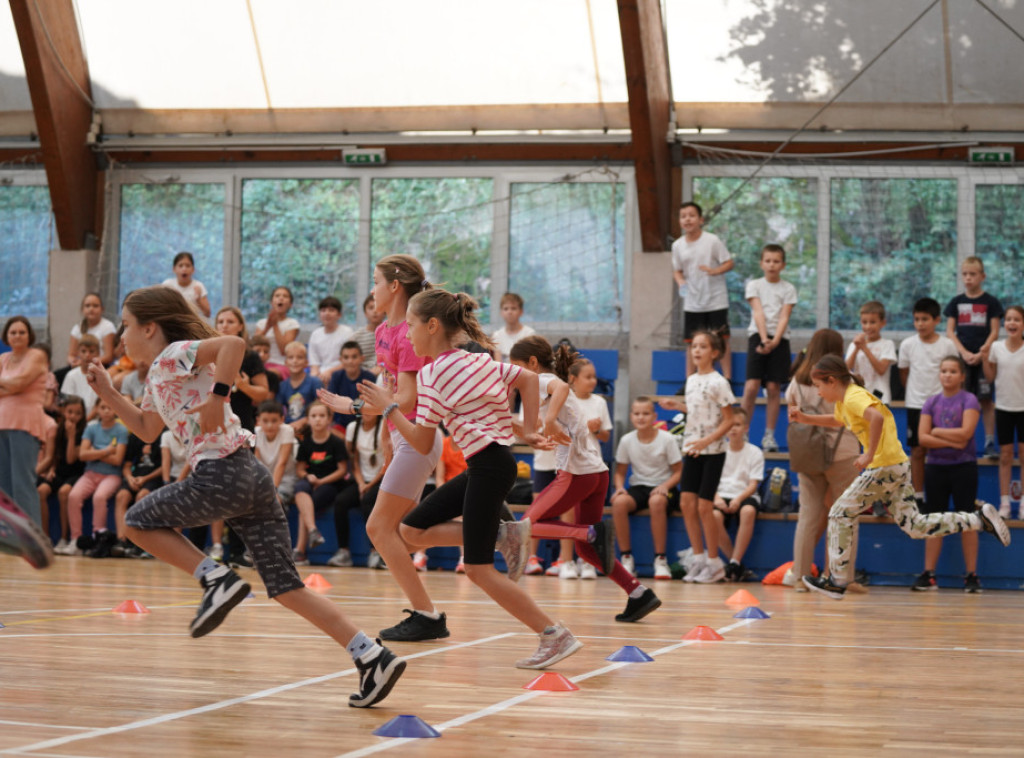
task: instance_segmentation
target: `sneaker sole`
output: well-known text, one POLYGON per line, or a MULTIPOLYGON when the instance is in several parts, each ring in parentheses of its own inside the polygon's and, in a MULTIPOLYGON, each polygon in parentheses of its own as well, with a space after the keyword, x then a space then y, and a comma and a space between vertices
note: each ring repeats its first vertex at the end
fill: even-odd
MULTIPOLYGON (((607 576, 611 574, 614 569, 616 560, 615 553, 615 533, 614 522, 608 521, 601 521, 601 549, 597 551, 602 562, 602 572, 607 576)), ((598 547, 595 542, 594 548, 598 547)))
POLYGON ((21 557, 34 568, 41 569, 49 567, 56 560, 51 541, 37 524, 4 492, 0 489, 0 552, 21 557))
POLYGON ((655 597, 652 601, 639 608, 635 613, 628 617, 624 614, 620 614, 615 617, 616 622, 630 623, 634 623, 639 621, 661 606, 662 602, 660 598, 655 597))
POLYGON ((195 620, 190 629, 190 637, 197 638, 204 636, 215 630, 223 621, 231 610, 243 601, 252 589, 246 581, 240 581, 235 583, 231 589, 231 594, 226 597, 223 603, 210 611, 206 616, 195 620))
POLYGON ((395 658, 384 672, 385 678, 380 684, 367 698, 362 700, 354 695, 349 697, 349 707, 364 708, 372 706, 387 697, 405 670, 407 664, 405 660, 395 658))
POLYGON ((845 593, 833 591, 821 588, 810 582, 805 576, 802 580, 805 587, 812 592, 823 595, 835 600, 842 600, 845 593))
POLYGON ((574 644, 564 651, 542 663, 538 664, 525 664, 521 661, 516 663, 516 668, 534 670, 540 670, 551 666, 563 660, 578 651, 583 647, 583 643, 578 640, 574 640, 574 644))
POLYGON ((982 519, 986 524, 986 530, 994 534, 1004 546, 1009 546, 1011 539, 1010 531, 1003 520, 999 515, 996 507, 989 503, 984 503, 979 511, 982 519))
POLYGON ((916 586, 912 586, 912 590, 917 592, 932 591, 937 591, 938 588, 936 584, 931 586, 922 587, 916 586))

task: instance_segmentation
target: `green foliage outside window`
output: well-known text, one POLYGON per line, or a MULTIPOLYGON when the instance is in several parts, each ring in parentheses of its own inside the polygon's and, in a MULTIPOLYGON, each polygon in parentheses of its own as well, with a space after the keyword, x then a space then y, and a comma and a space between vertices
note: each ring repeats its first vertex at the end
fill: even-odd
POLYGON ((0 186, 0 271, 4 272, 0 280, 0 312, 5 317, 21 315, 31 318, 44 318, 47 314, 48 280, 48 262, 51 248, 56 247, 48 187, 44 186, 0 186))
POLYGON ((1022 275, 1024 268, 1024 188, 1019 185, 979 185, 976 189, 975 205, 976 213, 975 240, 975 254, 982 259, 986 274, 984 289, 1000 299, 1004 307, 1024 303, 1024 282, 1022 275))

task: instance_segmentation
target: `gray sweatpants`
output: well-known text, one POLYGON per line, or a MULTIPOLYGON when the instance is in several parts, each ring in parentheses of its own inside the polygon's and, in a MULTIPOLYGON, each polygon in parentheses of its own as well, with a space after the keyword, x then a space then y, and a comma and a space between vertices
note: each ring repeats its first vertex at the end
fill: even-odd
POLYGON ((151 493, 126 513, 126 525, 142 530, 197 527, 222 519, 239 535, 252 555, 254 564, 271 598, 304 586, 292 559, 290 535, 284 510, 277 496, 269 470, 257 460, 249 448, 242 448, 222 459, 200 461, 185 480, 167 485, 151 493))

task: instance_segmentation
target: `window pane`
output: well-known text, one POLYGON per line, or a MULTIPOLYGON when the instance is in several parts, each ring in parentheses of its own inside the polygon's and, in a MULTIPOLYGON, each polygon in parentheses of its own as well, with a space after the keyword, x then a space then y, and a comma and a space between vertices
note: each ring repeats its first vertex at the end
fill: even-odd
POLYGON ((191 252, 195 261, 195 278, 206 286, 211 307, 214 312, 223 304, 223 258, 224 254, 225 188, 224 184, 128 184, 121 187, 121 219, 119 257, 119 303, 132 289, 158 284, 173 276, 173 259, 178 252, 191 252))
POLYGON ((834 179, 831 185, 831 276, 830 319, 832 327, 839 329, 859 329, 859 308, 865 301, 878 300, 886 307, 888 330, 911 330, 913 325, 912 306, 918 298, 932 297, 944 307, 957 290, 956 235, 957 183, 952 179, 834 179))
POLYGON ((355 294, 359 201, 359 180, 281 180, 253 179, 243 181, 240 306, 247 319, 253 322, 266 315, 273 288, 288 286, 293 293, 293 306, 290 315, 304 323, 318 323, 318 302, 329 294, 338 297, 343 306, 342 322, 354 324, 361 309, 355 294))
POLYGON ((525 299, 524 321, 561 322, 584 322, 620 324, 625 304, 624 291, 625 183, 518 183, 511 186, 509 282, 510 290, 521 294, 525 299))
POLYGON ((4 272, 0 280, 0 312, 6 316, 21 315, 31 318, 45 318, 47 314, 49 256, 51 247, 55 247, 49 192, 47 186, 0 186, 0 271, 4 272))
POLYGON ((790 328, 815 328, 817 301, 817 180, 812 178, 762 178, 751 181, 732 199, 725 202, 743 182, 742 178, 696 177, 693 181, 693 198, 702 207, 706 220, 705 229, 720 237, 735 260, 735 268, 726 274, 730 301, 730 325, 744 331, 750 323, 750 308, 744 296, 747 281, 764 276, 760 266, 760 251, 766 243, 780 244, 786 251, 786 266, 781 275, 798 289, 798 302, 791 315, 790 328), (726 202, 717 214, 712 212, 716 204, 726 202))
POLYGON ((440 283, 449 291, 464 291, 477 298, 485 314, 490 304, 491 248, 493 229, 493 181, 489 179, 449 178, 443 179, 373 179, 372 186, 371 260, 375 263, 388 254, 403 253, 415 256, 423 265, 429 281, 440 283))
POLYGON ((1017 185, 979 185, 976 189, 975 251, 985 265, 986 278, 983 288, 1000 299, 1004 307, 1024 302, 1024 282, 1021 277, 1024 266, 1024 212, 1024 187, 1017 185))

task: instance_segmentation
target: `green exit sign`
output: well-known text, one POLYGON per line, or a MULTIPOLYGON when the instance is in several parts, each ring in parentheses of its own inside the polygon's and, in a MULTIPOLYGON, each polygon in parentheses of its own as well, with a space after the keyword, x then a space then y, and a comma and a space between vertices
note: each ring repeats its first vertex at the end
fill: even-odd
POLYGON ((358 167, 381 166, 386 164, 386 151, 383 149, 342 149, 342 161, 347 166, 358 167))
POLYGON ((1014 163, 1014 149, 1010 147, 978 147, 969 149, 969 162, 973 164, 997 164, 1008 165, 1014 163))

